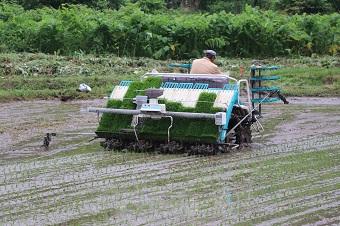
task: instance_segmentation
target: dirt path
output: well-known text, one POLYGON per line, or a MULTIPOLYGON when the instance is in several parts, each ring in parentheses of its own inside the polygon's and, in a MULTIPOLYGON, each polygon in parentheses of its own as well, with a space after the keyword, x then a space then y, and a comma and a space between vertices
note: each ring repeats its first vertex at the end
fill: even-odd
POLYGON ((50 151, 41 150, 41 134, 57 130, 64 133, 87 132, 93 131, 97 124, 96 116, 85 112, 87 106, 100 106, 104 101, 86 101, 67 103, 48 101, 26 102, 0 105, 3 110, 0 116, 0 124, 3 131, 0 135, 0 150, 3 157, 0 161, 0 225, 36 225, 61 223, 66 224, 133 225, 149 224, 156 225, 186 225, 263 224, 287 224, 291 225, 312 224, 340 224, 340 218, 340 163, 340 98, 326 99, 291 99, 292 105, 265 106, 263 125, 266 132, 256 139, 251 149, 210 157, 188 157, 180 155, 158 155, 138 153, 122 153, 102 151, 97 141, 88 143, 90 136, 70 135, 59 135, 53 140, 50 151))

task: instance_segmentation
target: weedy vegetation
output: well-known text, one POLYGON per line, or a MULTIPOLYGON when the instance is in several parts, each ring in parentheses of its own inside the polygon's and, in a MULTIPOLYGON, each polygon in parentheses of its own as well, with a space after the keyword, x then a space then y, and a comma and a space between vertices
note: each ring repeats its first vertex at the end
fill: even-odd
MULTIPOLYGON (((143 74, 150 71, 155 68, 159 71, 166 72, 173 71, 168 66, 169 63, 177 62, 182 63, 190 63, 192 60, 179 60, 181 61, 167 60, 162 61, 148 58, 122 58, 111 55, 104 55, 98 56, 94 55, 76 54, 71 56, 67 56, 26 53, 1 53, 0 58, 0 102, 15 100, 46 99, 66 97, 68 99, 85 99, 100 98, 109 95, 114 86, 118 84, 120 80, 140 80, 143 74), (81 82, 89 85, 92 89, 91 93, 85 93, 75 92, 81 82)), ((281 86, 284 94, 295 96, 335 96, 339 95, 340 85, 340 76, 339 57, 325 56, 321 57, 272 58, 268 59, 262 59, 265 64, 282 66, 277 73, 283 77, 274 85, 281 86)), ((238 78, 249 78, 249 67, 252 63, 252 59, 244 58, 228 58, 218 57, 217 62, 223 71, 230 71, 231 76, 238 78), (239 71, 240 66, 245 67, 245 74, 241 77, 239 71)))

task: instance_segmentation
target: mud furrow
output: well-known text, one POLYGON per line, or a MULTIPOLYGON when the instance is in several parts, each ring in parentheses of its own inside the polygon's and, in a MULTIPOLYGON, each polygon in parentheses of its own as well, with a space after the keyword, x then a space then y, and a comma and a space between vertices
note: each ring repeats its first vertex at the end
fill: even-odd
MULTIPOLYGON (((161 173, 160 175, 157 171, 155 174, 149 175, 144 175, 144 178, 141 177, 137 179, 137 177, 131 178, 127 178, 123 177, 126 181, 124 182, 133 181, 132 183, 125 185, 125 187, 130 186, 132 186, 133 183, 137 183, 141 182, 146 183, 153 182, 145 179, 149 178, 153 178, 153 177, 161 179, 171 179, 171 177, 162 178, 161 176, 165 174, 161 173)), ((94 182, 99 182, 99 186, 100 188, 100 183, 106 184, 111 181, 110 180, 116 179, 118 178, 113 178, 105 179, 105 175, 101 174, 102 176, 101 178, 95 181, 89 181, 88 184, 90 184, 94 182)), ((68 191, 67 186, 68 188, 67 183, 59 184, 61 183, 54 183, 54 186, 61 187, 64 189, 60 189, 60 193, 66 192, 68 191)), ((214 171, 208 171, 215 168, 210 167, 204 169, 204 172, 206 172, 209 174, 213 172, 214 171)), ((76 184, 70 182, 72 182, 74 178, 72 177, 71 177, 69 182, 70 186, 75 185, 77 186, 81 184, 80 183, 76 184)), ((183 175, 174 174, 174 173, 178 173, 174 171, 172 173, 172 177, 175 178, 179 176, 182 177, 183 175)), ((124 184, 121 183, 125 181, 123 181, 115 180, 115 183, 118 183, 122 185, 120 188, 124 188, 124 184)), ((58 193, 54 191, 53 191, 52 195, 57 195, 58 193)), ((80 191, 74 192, 76 191, 69 191, 70 193, 72 192, 75 194, 80 191)), ((26 194, 30 196, 35 195, 31 193, 30 193, 26 194)), ((32 190, 37 193, 40 192, 35 189, 32 190)), ((200 175, 200 171, 198 171, 195 173, 200 175)), ((27 186, 34 187, 36 186, 31 186, 31 183, 27 186)), ((194 178, 195 174, 191 174, 192 178, 193 176, 194 178)), ((77 177, 80 178, 84 178, 81 176, 77 177)), ((297 180, 297 177, 293 179, 297 180)), ((93 188, 91 188, 91 189, 93 193, 93 188)), ((19 197, 14 197, 17 198, 21 198, 19 197)), ((186 174, 188 173, 184 173, 184 175, 186 174)), ((86 189, 86 185, 84 185, 85 187, 86 189)), ((45 188, 48 189, 48 188, 49 187, 45 188)))
MULTIPOLYGON (((138 194, 131 194, 132 197, 138 194)), ((145 193, 145 191, 142 191, 142 193, 145 193)), ((123 198, 127 198, 129 197, 125 197, 123 198)), ((116 201, 118 200, 120 199, 116 199, 116 201)), ((203 181, 205 181, 204 178, 203 181)), ((219 178, 221 177, 216 177, 219 178)), ((164 190, 166 190, 165 188, 164 190)), ((141 184, 141 186, 142 186, 142 185, 141 184)), ((170 189, 170 191, 171 191, 171 190, 170 189)))
MULTIPOLYGON (((287 109, 278 107, 270 118, 283 117, 288 110, 293 116, 290 122, 282 122, 272 134, 267 133, 268 139, 255 139, 258 143, 246 150, 232 152, 221 156, 203 157, 188 157, 181 155, 160 155, 101 151, 95 144, 88 145, 78 136, 60 136, 53 140, 50 151, 41 152, 34 156, 35 148, 39 144, 38 133, 45 129, 30 130, 31 125, 53 121, 50 125, 61 132, 94 130, 96 124, 95 120, 90 119, 88 125, 77 128, 69 124, 74 114, 74 123, 81 124, 83 119, 88 120, 83 113, 79 114, 79 108, 84 108, 84 103, 80 107, 76 104, 54 106, 52 102, 47 103, 48 109, 41 109, 41 103, 34 103, 30 111, 31 102, 14 108, 8 105, 4 114, 0 115, 0 121, 11 133, 0 134, 0 141, 7 137, 12 139, 15 132, 21 127, 23 132, 31 131, 32 136, 22 135, 14 145, 22 150, 8 152, 0 162, 0 225, 22 224, 29 225, 61 224, 102 225, 139 225, 143 224, 162 225, 200 225, 251 224, 255 223, 272 224, 285 224, 293 222, 313 223, 314 219, 308 219, 315 213, 328 219, 336 219, 338 215, 337 209, 339 205, 339 173, 340 127, 334 124, 332 120, 340 118, 335 111, 340 107, 331 106, 333 110, 327 114, 321 113, 326 109, 318 106, 307 106, 289 105, 287 109), (26 117, 18 113, 16 122, 11 129, 6 117, 15 109, 21 109, 25 106, 26 117), (14 153, 33 155, 23 159, 14 153), (93 150, 86 153, 76 153, 80 149, 93 150), (307 109, 303 115, 301 109, 307 109)), ((7 140, 0 148, 9 144, 7 140)))
MULTIPOLYGON (((163 175, 165 173, 158 173, 156 170, 156 174, 152 174, 148 176, 148 175, 143 174, 144 179, 150 177, 156 176, 159 177, 163 175)), ((135 178, 130 178, 127 180, 131 180, 135 182, 137 182, 139 181, 137 180, 142 178, 133 177, 135 178)), ((52 183, 52 185, 64 186, 68 184, 68 183, 64 183, 65 184, 59 183, 52 183)), ((34 186, 36 190, 37 188, 38 187, 34 183, 30 183, 26 186, 29 187, 33 185, 33 188, 34 186)), ((91 175, 97 175, 99 174, 105 177, 106 176, 105 174, 96 172, 91 175)), ((68 179, 69 183, 72 182, 76 176, 72 177, 71 177, 68 179)), ((85 175, 78 175, 78 178, 84 178, 85 175)), ((63 183, 65 181, 65 178, 62 178, 63 183)), ((13 190, 12 186, 11 188, 10 186, 10 190, 13 190)), ((119 182, 124 182, 122 181, 116 181, 119 182)), ((85 181, 89 179, 87 177, 87 179, 85 181)), ((207 169, 204 170, 207 171, 207 169)), ((173 172, 171 173, 176 173, 174 172, 173 172)), ((24 186, 23 186, 21 187, 26 187, 24 186)), ((19 192, 24 192, 22 191, 21 191, 19 192)), ((209 168, 211 168, 210 166, 209 168)), ((88 174, 87 172, 86 174, 88 174)), ((48 185, 47 187, 49 187, 48 185)), ((4 190, 6 190, 5 188, 4 190)))

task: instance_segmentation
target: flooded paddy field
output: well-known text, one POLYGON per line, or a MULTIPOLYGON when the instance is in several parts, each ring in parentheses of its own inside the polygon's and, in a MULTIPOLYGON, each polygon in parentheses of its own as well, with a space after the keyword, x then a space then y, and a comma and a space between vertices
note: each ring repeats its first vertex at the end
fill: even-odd
POLYGON ((231 224, 248 225, 252 224, 269 225, 278 224, 295 225, 314 224, 319 225, 340 224, 340 98, 290 98, 291 105, 265 105, 262 121, 265 131, 254 138, 254 142, 249 148, 220 155, 205 157, 178 155, 163 155, 147 153, 127 153, 111 151, 103 151, 97 140, 89 142, 98 123, 97 115, 85 112, 88 106, 104 106, 105 100, 97 100, 71 102, 45 101, 19 102, 0 104, 0 198, 0 225, 39 225, 54 224, 77 225, 82 224, 117 225, 227 225, 231 224), (52 138, 51 147, 47 150, 41 147, 43 135, 48 132, 56 132, 57 136, 52 138))

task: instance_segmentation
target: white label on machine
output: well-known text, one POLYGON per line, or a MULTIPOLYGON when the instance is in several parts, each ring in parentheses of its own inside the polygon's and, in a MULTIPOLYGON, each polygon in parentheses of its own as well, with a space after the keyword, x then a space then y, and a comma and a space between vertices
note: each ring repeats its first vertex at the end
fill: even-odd
POLYGON ((215 125, 225 125, 226 123, 226 113, 224 112, 219 112, 215 114, 215 125))
POLYGON ((143 104, 140 110, 144 112, 162 112, 162 108, 161 105, 157 104, 143 104))

